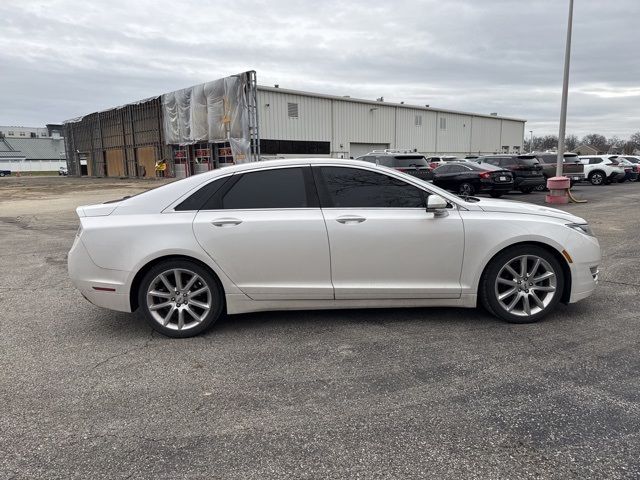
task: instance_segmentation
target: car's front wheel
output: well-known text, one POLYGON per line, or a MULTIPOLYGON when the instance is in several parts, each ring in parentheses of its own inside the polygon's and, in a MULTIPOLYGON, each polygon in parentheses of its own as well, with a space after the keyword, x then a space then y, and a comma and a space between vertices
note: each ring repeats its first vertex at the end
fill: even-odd
POLYGON ((543 248, 533 245, 523 245, 509 248, 495 256, 488 265, 482 278, 479 291, 480 301, 487 310, 504 320, 511 323, 530 323, 538 321, 555 308, 561 297, 564 286, 564 275, 560 264, 552 254, 543 248))
POLYGON ((605 181, 605 177, 603 173, 599 171, 595 171, 590 174, 589 175, 588 179, 592 185, 602 185, 605 181))
POLYGON ((138 294, 138 304, 146 321, 155 330, 169 337, 185 338, 197 335, 211 327, 220 316, 223 310, 224 298, 221 288, 212 274, 197 263, 186 260, 169 260, 157 264, 148 271, 141 282, 138 294))
POLYGON ((458 188, 458 194, 462 196, 470 196, 474 194, 475 190, 474 186, 471 183, 465 182, 461 184, 460 184, 458 188))

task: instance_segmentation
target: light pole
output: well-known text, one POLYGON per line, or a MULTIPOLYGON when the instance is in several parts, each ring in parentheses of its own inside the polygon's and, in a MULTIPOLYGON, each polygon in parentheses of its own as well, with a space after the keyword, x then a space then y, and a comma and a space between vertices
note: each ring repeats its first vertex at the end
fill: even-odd
POLYGON ((528 153, 532 153, 533 151, 533 130, 531 130, 530 133, 530 152, 528 153))
POLYGON ((558 142, 558 150, 556 172, 556 177, 561 177, 563 172, 563 167, 564 149, 567 111, 568 90, 569 80, 570 60, 572 29, 573 7, 573 0, 569 0, 569 11, 566 43, 564 69, 563 87, 562 96, 561 111, 558 142))

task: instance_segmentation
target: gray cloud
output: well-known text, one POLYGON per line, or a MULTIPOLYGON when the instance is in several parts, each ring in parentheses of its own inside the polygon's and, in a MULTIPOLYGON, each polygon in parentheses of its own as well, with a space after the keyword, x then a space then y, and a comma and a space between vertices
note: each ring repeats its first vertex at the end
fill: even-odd
MULTIPOLYGON (((528 119, 527 129, 539 134, 557 133, 567 8, 567 1, 470 0, 324 1, 188 1, 21 0, 19 9, 6 2, 0 3, 0 90, 2 97, 0 123, 37 125, 57 121, 249 69, 257 70, 260 84, 279 83, 282 87, 369 98, 383 96, 388 100, 487 113, 492 112, 528 119)), ((636 0, 600 1, 576 1, 569 109, 568 131, 581 135, 594 131, 625 136, 640 129, 640 66, 637 62, 635 20, 640 17, 640 3, 636 0)))

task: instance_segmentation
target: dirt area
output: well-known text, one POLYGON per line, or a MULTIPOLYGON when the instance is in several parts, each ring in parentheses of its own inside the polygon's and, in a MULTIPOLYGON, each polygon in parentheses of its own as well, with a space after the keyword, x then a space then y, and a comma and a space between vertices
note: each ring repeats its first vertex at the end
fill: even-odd
POLYGON ((149 180, 98 178, 52 177, 14 177, 0 179, 0 217, 47 213, 74 214, 76 206, 102 202, 136 194, 170 182, 175 179, 153 179, 149 180))

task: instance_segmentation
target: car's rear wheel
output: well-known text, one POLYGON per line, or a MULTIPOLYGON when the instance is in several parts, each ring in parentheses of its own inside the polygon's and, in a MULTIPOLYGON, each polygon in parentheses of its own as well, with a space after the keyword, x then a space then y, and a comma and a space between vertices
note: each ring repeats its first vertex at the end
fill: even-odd
POLYGON ((605 182, 605 177, 603 173, 599 171, 594 171, 589 174, 588 179, 592 185, 601 185, 605 182))
POLYGON ((153 329, 169 337, 185 338, 197 335, 211 327, 220 316, 223 310, 224 298, 222 291, 217 281, 209 271, 198 264, 187 260, 170 260, 158 264, 149 270, 141 282, 138 294, 138 303, 146 320, 153 329))
POLYGON ((470 196, 474 194, 475 190, 474 186, 470 183, 466 182, 463 183, 458 186, 458 191, 459 195, 466 196, 470 196))
POLYGON ((540 185, 535 185, 537 186, 533 189, 536 191, 542 192, 547 190, 545 189, 547 189, 545 184, 538 184, 540 185))
POLYGON ((552 254, 543 248, 533 245, 523 245, 507 249, 492 259, 484 273, 479 290, 480 300, 486 309, 505 321, 512 323, 530 323, 538 321, 554 309, 562 295, 564 284, 564 275, 560 264, 552 254))

